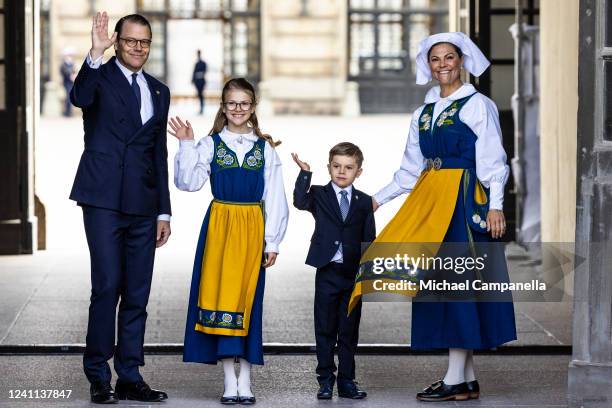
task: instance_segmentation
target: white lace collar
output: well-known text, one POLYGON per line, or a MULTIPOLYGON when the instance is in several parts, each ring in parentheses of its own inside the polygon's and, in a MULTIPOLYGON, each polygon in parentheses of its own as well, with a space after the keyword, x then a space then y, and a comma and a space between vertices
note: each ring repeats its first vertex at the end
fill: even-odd
POLYGON ((441 98, 440 93, 440 86, 436 86, 430 89, 426 95, 424 103, 428 104, 437 102, 441 100, 450 100, 452 101, 460 99, 470 95, 477 91, 473 85, 468 83, 464 84, 457 90, 450 95, 445 98, 441 98))
POLYGON ((243 139, 245 139, 252 142, 256 142, 259 138, 252 130, 248 133, 243 133, 245 134, 232 132, 226 127, 224 127, 220 134, 227 142, 234 141, 241 143, 243 139))

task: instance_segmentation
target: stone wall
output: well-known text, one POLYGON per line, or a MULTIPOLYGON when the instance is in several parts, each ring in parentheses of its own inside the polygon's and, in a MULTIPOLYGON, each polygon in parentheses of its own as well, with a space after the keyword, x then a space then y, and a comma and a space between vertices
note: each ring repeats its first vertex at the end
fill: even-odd
POLYGON ((343 0, 287 0, 281 1, 263 0, 261 13, 262 23, 262 80, 260 87, 262 98, 260 108, 268 113, 337 114, 359 114, 356 85, 347 83, 347 2, 343 0))

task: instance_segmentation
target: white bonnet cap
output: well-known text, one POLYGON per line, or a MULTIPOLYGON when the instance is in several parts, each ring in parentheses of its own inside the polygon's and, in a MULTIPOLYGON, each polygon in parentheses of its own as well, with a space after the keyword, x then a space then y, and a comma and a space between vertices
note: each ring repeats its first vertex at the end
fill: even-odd
POLYGON ((432 46, 438 43, 451 43, 462 50, 464 60, 463 67, 475 77, 479 77, 490 65, 489 61, 475 43, 465 34, 461 32, 449 32, 445 33, 440 33, 432 35, 419 42, 416 59, 416 83, 420 85, 426 85, 432 78, 431 71, 429 67, 427 55, 432 46))

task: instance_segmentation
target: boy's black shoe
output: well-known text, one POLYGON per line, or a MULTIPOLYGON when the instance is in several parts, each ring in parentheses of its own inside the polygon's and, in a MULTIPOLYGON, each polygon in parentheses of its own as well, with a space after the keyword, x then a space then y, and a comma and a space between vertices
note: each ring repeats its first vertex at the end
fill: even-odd
POLYGON ((465 382, 454 385, 448 385, 441 380, 432 384, 427 388, 421 392, 417 393, 416 398, 421 401, 431 401, 429 402, 454 400, 456 401, 469 399, 470 392, 469 392, 467 384, 465 382))
POLYGON ((91 402, 99 404, 113 404, 118 402, 118 399, 109 382, 97 382, 91 384, 90 390, 91 402))
POLYGON ((116 389, 117 397, 121 400, 133 400, 145 402, 160 402, 166 400, 168 397, 165 392, 151 389, 147 383, 141 380, 133 383, 122 383, 118 381, 115 388, 116 389))
POLYGON ((480 391, 479 384, 477 380, 467 382, 467 386, 469 391, 469 398, 472 399, 478 399, 479 397, 480 391))
POLYGON ((328 400, 332 398, 333 392, 333 385, 329 383, 322 383, 317 393, 317 399, 326 400, 328 400))
POLYGON ((367 396, 367 392, 360 389, 355 381, 338 381, 338 396, 342 398, 358 399, 362 399, 367 396))

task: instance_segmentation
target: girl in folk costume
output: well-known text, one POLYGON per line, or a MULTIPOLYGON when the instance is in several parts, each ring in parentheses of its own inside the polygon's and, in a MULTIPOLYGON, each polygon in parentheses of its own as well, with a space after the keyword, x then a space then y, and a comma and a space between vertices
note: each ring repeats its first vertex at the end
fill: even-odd
POLYGON ((222 91, 222 101, 210 134, 195 144, 192 124, 177 117, 170 120, 170 133, 181 142, 175 158, 175 185, 182 191, 197 191, 210 179, 213 198, 203 222, 196 251, 188 309, 183 361, 216 364, 218 360, 222 360, 225 376, 222 404, 254 404, 255 400, 250 385, 251 364, 263 365, 262 330, 262 308, 265 280, 265 268, 274 265, 288 222, 288 208, 284 190, 280 159, 275 150, 276 142, 261 132, 255 112, 256 99, 254 87, 242 77, 228 80, 222 91), (236 377, 234 364, 237 358, 240 363, 240 374, 236 377))
MULTIPOLYGON (((414 112, 401 165, 390 183, 373 196, 374 209, 404 193, 410 193, 403 206, 380 234, 371 248, 377 243, 436 243, 441 251, 448 251, 449 243, 459 243, 466 248, 497 240, 505 233, 506 226, 503 210, 503 193, 509 172, 503 147, 497 107, 493 101, 476 91, 475 87, 461 82, 461 67, 478 78, 491 64, 467 35, 458 32, 431 35, 419 44, 417 59, 417 84, 426 85, 433 77, 439 84, 427 93, 424 104, 414 112)), ((475 377, 472 354, 474 349, 489 349, 516 339, 515 320, 511 296, 493 298, 494 301, 452 301, 447 297, 437 301, 419 301, 420 291, 412 305, 412 324, 411 347, 415 349, 449 349, 449 365, 444 378, 417 394, 417 399, 424 401, 460 400, 479 397, 479 385, 475 377)), ((503 253, 497 259, 495 280, 508 282, 507 267, 503 253)), ((367 282, 358 276, 351 303, 367 292, 367 282)), ((446 274, 445 278, 456 279, 462 272, 455 269, 446 274)), ((367 251, 362 258, 362 263, 369 259, 367 251)), ((420 271, 426 280, 428 271, 420 271)), ((428 276, 437 276, 435 270, 428 276)))

